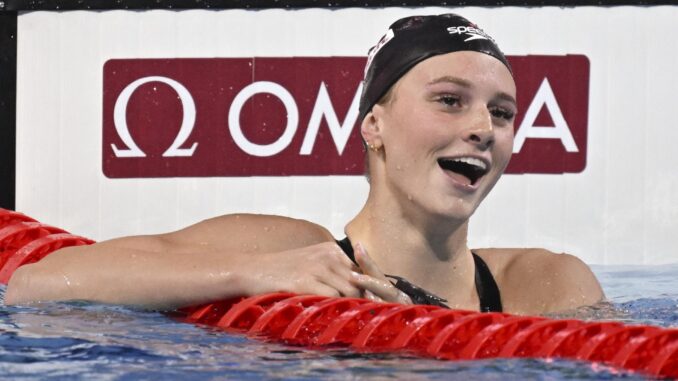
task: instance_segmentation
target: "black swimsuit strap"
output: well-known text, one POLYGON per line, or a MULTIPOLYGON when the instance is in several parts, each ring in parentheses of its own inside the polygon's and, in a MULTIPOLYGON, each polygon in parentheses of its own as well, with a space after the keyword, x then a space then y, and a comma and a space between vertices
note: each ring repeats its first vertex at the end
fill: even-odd
MULTIPOLYGON (((401 277, 393 275, 383 274, 387 277, 392 279, 391 283, 398 289, 410 297, 410 298, 414 304, 432 305, 449 308, 446 304, 446 300, 435 295, 413 284, 401 277)), ((346 255, 357 265, 352 245, 348 237, 336 242, 346 255)))
MULTIPOLYGON (((478 256, 474 253, 472 253, 475 265, 475 284, 480 302, 480 312, 502 312, 502 307, 500 293, 497 285, 486 263, 478 256)), ((410 296, 415 304, 426 304, 437 305, 447 307, 444 303, 446 301, 412 284, 401 277, 390 275, 385 275, 396 280, 395 287, 396 287, 410 296)), ((355 263, 355 259, 352 245, 348 237, 341 240, 336 241, 338 245, 351 260, 355 263)))
POLYGON ((335 240, 338 245, 347 256, 352 262, 356 263, 356 262, 353 249, 352 244, 348 237, 346 237, 342 240, 335 240))
POLYGON ((480 302, 480 308, 481 312, 502 312, 503 310, 499 289, 490 270, 481 257, 472 252, 473 257, 475 264, 475 284, 480 302))

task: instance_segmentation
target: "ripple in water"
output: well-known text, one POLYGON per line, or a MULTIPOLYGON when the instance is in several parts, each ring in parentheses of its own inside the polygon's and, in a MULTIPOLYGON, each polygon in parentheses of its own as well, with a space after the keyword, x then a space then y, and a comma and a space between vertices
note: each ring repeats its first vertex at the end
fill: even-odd
MULTIPOLYGON (((644 380, 643 376, 589 363, 527 359, 454 362, 433 360, 393 354, 362 354, 344 349, 313 350, 253 340, 213 329, 178 322, 161 313, 145 312, 121 307, 96 305, 84 303, 47 303, 37 308, 0 306, 0 373, 3 379, 48 380, 84 379, 147 380, 169 379, 194 380, 250 379, 331 380, 363 379, 374 380, 400 379, 405 380, 599 380, 611 379, 644 380)), ((594 267, 611 302, 557 316, 597 320, 618 320, 635 324, 649 324, 673 327, 678 325, 678 266, 645 268, 594 267)), ((0 297, 5 294, 2 287, 0 297)))

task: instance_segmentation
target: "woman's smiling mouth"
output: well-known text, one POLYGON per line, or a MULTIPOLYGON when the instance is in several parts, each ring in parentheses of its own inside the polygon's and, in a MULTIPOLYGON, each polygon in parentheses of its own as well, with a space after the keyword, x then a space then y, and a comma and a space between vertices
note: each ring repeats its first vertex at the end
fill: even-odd
POLYGON ((454 180, 467 188, 474 188, 479 179, 489 172, 490 167, 487 162, 476 157, 462 156, 463 157, 447 158, 439 158, 438 161, 439 166, 454 180))

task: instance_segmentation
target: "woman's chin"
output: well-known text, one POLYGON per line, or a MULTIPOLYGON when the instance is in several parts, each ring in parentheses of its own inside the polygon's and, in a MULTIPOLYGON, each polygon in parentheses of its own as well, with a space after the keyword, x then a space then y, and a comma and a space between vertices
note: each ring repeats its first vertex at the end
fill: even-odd
POLYGON ((457 225, 466 222, 473 214, 477 208, 477 203, 460 198, 453 201, 451 205, 441 205, 431 210, 431 219, 432 219, 441 223, 457 225))

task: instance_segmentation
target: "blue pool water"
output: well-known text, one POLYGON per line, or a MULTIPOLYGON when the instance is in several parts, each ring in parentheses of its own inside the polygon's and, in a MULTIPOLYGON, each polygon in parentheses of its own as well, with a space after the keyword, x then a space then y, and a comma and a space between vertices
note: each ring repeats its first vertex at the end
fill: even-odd
MULTIPOLYGON (((592 364, 566 361, 526 360, 498 360, 463 362, 451 362, 392 355, 365 355, 343 350, 310 350, 259 341, 175 321, 161 313, 138 311, 121 307, 74 303, 48 303, 39 308, 7 307, 0 304, 0 379, 45 380, 150 380, 169 379, 192 380, 260 379, 311 380, 391 380, 604 380, 608 379, 643 380, 643 376, 592 364)), ((577 317, 592 319, 615 319, 631 323, 678 327, 678 265, 655 267, 593 267, 615 309, 600 308, 581 311, 577 317)))

